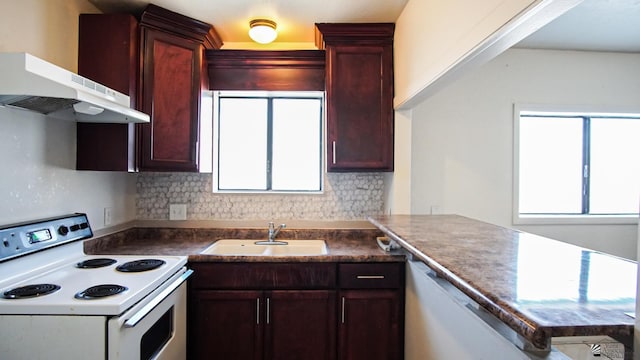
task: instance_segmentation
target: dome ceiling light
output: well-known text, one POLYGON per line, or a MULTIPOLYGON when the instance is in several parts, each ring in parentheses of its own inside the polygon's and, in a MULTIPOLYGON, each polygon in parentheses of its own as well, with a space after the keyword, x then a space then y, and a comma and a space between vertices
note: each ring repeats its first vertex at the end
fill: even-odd
POLYGON ((250 21, 250 26, 249 35, 251 39, 258 43, 262 44, 266 44, 270 43, 275 40, 277 36, 276 27, 277 25, 274 21, 265 19, 255 19, 250 21))

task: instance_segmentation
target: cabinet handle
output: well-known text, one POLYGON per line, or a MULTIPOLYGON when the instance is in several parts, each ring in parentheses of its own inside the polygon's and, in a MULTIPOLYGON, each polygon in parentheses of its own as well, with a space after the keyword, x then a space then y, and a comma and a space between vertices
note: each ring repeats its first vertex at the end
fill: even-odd
POLYGON ((341 323, 344 324, 345 322, 345 297, 342 297, 341 314, 341 323))
POLYGON ((333 164, 336 164, 336 141, 333 141, 332 144, 332 158, 333 164))
POLYGON ((260 323, 260 298, 257 298, 256 301, 256 324, 259 325, 260 323))
POLYGON ((268 296, 266 299, 266 324, 270 324, 270 299, 268 296))
POLYGON ((383 275, 357 275, 357 279, 383 279, 386 277, 383 275))

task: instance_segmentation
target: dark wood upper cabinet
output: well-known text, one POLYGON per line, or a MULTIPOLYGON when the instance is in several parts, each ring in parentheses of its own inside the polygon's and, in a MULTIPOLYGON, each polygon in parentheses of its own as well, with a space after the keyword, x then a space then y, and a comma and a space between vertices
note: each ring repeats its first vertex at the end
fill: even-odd
POLYGON ((79 74, 104 84, 130 96, 133 107, 150 115, 151 121, 147 124, 77 124, 77 170, 148 171, 211 171, 211 163, 202 159, 210 159, 212 139, 210 133, 212 118, 201 118, 202 113, 210 115, 211 111, 202 111, 202 99, 209 87, 204 55, 205 50, 218 48, 223 44, 212 26, 151 4, 147 6, 138 21, 130 14, 81 14, 80 19, 79 46, 79 74))
POLYGON ((325 52, 321 50, 262 51, 252 50, 208 50, 205 55, 208 67, 211 90, 256 90, 279 91, 325 91, 325 52))
POLYGON ((388 23, 362 24, 323 24, 316 24, 316 45, 326 51, 327 141, 327 170, 331 172, 362 171, 393 171, 393 131, 394 123, 393 100, 393 42, 394 24, 388 23))
POLYGON ((198 165, 199 109, 201 65, 202 61, 200 44, 160 31, 143 27, 144 53, 142 100, 142 111, 150 115, 151 119, 150 123, 140 125, 139 143, 140 147, 140 170, 171 170, 198 171, 198 165))
POLYGON ((203 92, 208 90, 208 79, 204 56, 204 50, 220 47, 221 42, 210 25, 150 4, 143 13, 140 21, 142 65, 141 110, 151 116, 151 123, 138 125, 139 171, 211 171, 211 165, 201 161, 200 153, 212 151, 210 146, 202 147, 203 143, 212 143, 211 137, 206 130, 203 134, 202 128, 211 128, 212 118, 200 118, 203 92))
MULTIPOLYGON (((139 49, 138 22, 131 14, 81 14, 79 18, 79 35, 78 74, 103 84, 129 96, 131 107, 138 109, 137 93, 139 74, 139 49)), ((135 124, 77 123, 77 150, 76 169, 84 170, 136 171, 135 152, 135 124)))

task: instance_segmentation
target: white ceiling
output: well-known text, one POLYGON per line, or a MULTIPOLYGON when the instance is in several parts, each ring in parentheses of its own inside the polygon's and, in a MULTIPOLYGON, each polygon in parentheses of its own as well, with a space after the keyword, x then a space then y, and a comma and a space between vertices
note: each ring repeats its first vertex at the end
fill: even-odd
POLYGON ((584 0, 581 4, 548 24, 515 46, 517 47, 576 50, 597 51, 632 52, 640 52, 640 0, 584 0))
POLYGON ((164 8, 212 24, 225 44, 234 43, 252 43, 248 36, 249 20, 256 18, 266 18, 276 21, 278 25, 278 43, 307 43, 307 46, 314 47, 314 24, 322 22, 395 22, 408 0, 152 0, 88 0, 102 11, 108 13, 121 11, 139 13, 150 2, 164 8))
MULTIPOLYGON (((102 11, 107 13, 124 11, 139 14, 146 5, 151 2, 157 5, 213 25, 225 44, 225 48, 261 48, 265 46, 252 43, 247 34, 249 21, 254 18, 265 17, 278 22, 278 36, 275 47, 295 49, 314 47, 314 22, 395 22, 408 0, 192 0, 88 0, 102 11)), ((640 0, 584 0, 584 2, 522 41, 515 47, 628 52, 640 52, 640 0)))

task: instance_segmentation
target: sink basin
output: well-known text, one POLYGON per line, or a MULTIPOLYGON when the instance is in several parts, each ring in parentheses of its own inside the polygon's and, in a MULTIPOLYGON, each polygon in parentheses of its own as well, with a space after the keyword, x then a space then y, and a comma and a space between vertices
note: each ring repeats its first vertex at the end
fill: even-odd
POLYGON ((315 256, 327 254, 327 248, 324 240, 277 240, 287 242, 287 245, 259 245, 254 243, 259 240, 234 239, 223 239, 217 241, 201 252, 201 254, 216 255, 254 256, 315 256))

